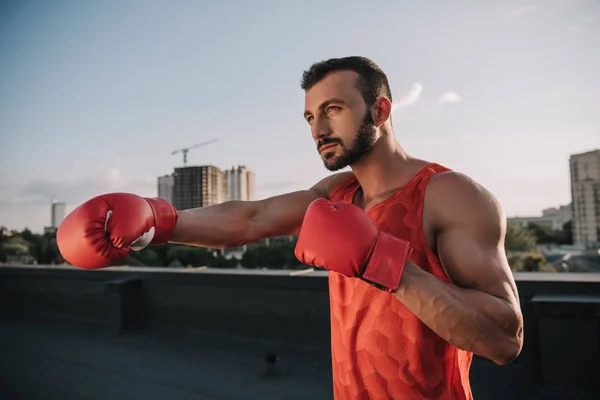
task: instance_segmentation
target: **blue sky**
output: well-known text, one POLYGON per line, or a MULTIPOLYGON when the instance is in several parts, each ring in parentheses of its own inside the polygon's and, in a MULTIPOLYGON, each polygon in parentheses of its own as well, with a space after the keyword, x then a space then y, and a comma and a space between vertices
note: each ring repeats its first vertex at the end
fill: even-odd
POLYGON ((66 201, 68 211, 94 195, 116 190, 151 196, 156 195, 156 178, 182 164, 181 155, 172 156, 170 151, 218 137, 218 142, 189 152, 189 165, 211 164, 223 168, 236 164, 246 165, 256 173, 258 198, 306 188, 330 173, 323 166, 302 116, 304 100, 299 84, 302 72, 316 61, 338 56, 361 55, 371 58, 388 73, 395 101, 394 126, 398 139, 412 155, 445 164, 478 180, 497 196, 508 215, 529 215, 570 201, 568 161, 570 154, 600 149, 600 2, 567 0, 485 2, 477 1, 434 2, 382 1, 371 3, 363 1, 329 2, 306 0, 299 2, 263 1, 58 1, 0 1, 0 225, 39 231, 50 222, 50 199, 66 201))

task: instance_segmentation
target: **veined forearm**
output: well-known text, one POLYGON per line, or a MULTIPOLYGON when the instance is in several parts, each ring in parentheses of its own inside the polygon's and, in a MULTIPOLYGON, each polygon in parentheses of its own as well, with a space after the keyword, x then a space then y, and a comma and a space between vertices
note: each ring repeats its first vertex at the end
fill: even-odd
POLYGON ((508 301, 474 290, 462 288, 443 282, 410 262, 405 267, 399 289, 395 293, 396 298, 400 301, 438 335, 457 347, 490 359, 499 364, 505 364, 513 360, 522 347, 521 315, 508 301))
POLYGON ((197 246, 217 248, 233 247, 247 243, 254 240, 251 236, 252 222, 257 210, 256 203, 243 201, 230 201, 211 206, 184 210, 180 211, 177 223, 169 242, 197 246))

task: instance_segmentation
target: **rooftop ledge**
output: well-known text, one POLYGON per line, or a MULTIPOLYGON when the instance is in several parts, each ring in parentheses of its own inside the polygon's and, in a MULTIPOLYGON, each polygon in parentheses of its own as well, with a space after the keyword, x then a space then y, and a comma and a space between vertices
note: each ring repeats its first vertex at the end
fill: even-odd
MULTIPOLYGON (((4 265, 0 264, 0 268, 7 269, 17 269, 21 270, 25 269, 38 270, 60 270, 90 272, 114 271, 129 272, 156 273, 181 274, 183 273, 194 274, 236 275, 245 276, 251 275, 258 276, 295 276, 318 277, 327 277, 328 271, 308 267, 305 269, 296 270, 278 269, 235 269, 202 267, 184 268, 143 267, 123 265, 117 266, 113 266, 95 270, 85 270, 69 265, 4 265)), ((554 282, 600 282, 600 272, 514 272, 513 274, 515 281, 534 281, 539 282, 543 281, 554 282)))

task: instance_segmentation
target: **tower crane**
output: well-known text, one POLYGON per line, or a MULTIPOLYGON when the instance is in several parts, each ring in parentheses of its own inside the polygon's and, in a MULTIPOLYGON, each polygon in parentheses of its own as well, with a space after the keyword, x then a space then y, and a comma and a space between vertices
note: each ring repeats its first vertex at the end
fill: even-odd
POLYGON ((172 151, 171 155, 174 155, 180 152, 183 153, 183 160, 184 168, 187 164, 187 154, 189 150, 193 149, 213 143, 217 141, 217 139, 211 139, 211 140, 195 144, 195 145, 181 149, 173 151, 172 151))

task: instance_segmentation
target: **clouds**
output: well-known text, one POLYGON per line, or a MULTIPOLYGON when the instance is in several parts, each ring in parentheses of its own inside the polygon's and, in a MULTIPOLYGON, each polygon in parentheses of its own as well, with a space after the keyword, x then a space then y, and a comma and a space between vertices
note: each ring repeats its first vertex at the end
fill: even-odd
POLYGON ((129 192, 144 196, 153 197, 157 196, 157 183, 155 173, 141 174, 135 170, 130 160, 108 159, 99 164, 89 166, 74 160, 69 166, 70 171, 56 172, 55 177, 45 178, 38 177, 29 181, 19 182, 9 177, 5 179, 0 178, 0 225, 4 225, 12 229, 21 229, 27 227, 37 232, 42 232, 44 226, 50 224, 50 205, 53 200, 66 202, 67 213, 86 201, 98 195, 114 192, 129 192))
POLYGON ((111 167, 84 178, 72 181, 64 180, 54 180, 36 179, 22 185, 16 184, 4 184, 0 186, 0 204, 48 204, 54 199, 67 202, 69 207, 74 207, 91 198, 101 194, 119 191, 125 191, 134 193, 144 196, 156 196, 156 180, 149 177, 142 179, 130 179, 124 171, 118 167, 111 167))
POLYGON ((396 111, 402 108, 411 106, 416 104, 419 100, 421 96, 423 88, 422 84, 418 82, 414 82, 408 92, 401 94, 399 100, 395 101, 392 108, 392 112, 396 111))
POLYGON ((440 105, 458 103, 462 101, 462 99, 457 93, 450 91, 443 93, 438 99, 438 104, 440 105))
MULTIPOLYGON (((404 108, 413 106, 420 102, 423 98, 423 93, 424 89, 422 84, 419 82, 414 82, 408 91, 399 95, 397 100, 394 103, 392 107, 392 113, 395 113, 404 108)), ((454 91, 446 91, 437 97, 437 104, 441 106, 447 104, 455 104, 463 101, 462 97, 454 91)))

